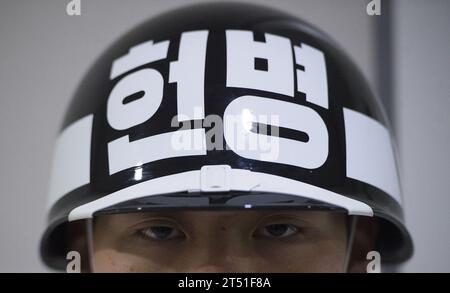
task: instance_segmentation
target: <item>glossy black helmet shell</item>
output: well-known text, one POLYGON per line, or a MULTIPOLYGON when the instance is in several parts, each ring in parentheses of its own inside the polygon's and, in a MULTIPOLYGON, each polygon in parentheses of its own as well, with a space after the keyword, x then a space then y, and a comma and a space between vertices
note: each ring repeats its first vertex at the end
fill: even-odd
MULTIPOLYGON (((73 143, 81 152, 88 153, 87 175, 59 194, 51 187, 48 227, 42 239, 41 252, 44 262, 59 269, 65 266, 65 256, 64 231, 69 221, 86 218, 95 214, 129 212, 138 207, 142 210, 151 210, 155 208, 239 208, 242 203, 253 204, 252 208, 267 207, 303 208, 338 211, 350 211, 338 203, 300 194, 293 196, 286 192, 279 192, 277 201, 277 192, 271 189, 257 190, 230 189, 223 192, 220 200, 203 190, 191 193, 186 190, 124 199, 74 218, 69 216, 75 209, 145 182, 187 172, 199 171, 206 166, 227 166, 220 170, 240 170, 249 171, 260 176, 270 175, 281 182, 298 182, 308 187, 317 187, 318 191, 340 196, 356 203, 370 207, 372 214, 379 219, 380 231, 377 247, 381 252, 383 262, 397 262, 407 260, 412 254, 412 241, 404 225, 399 188, 392 195, 390 187, 384 188, 383 182, 356 179, 350 175, 349 160, 349 136, 351 132, 346 123, 345 112, 353 119, 361 118, 369 126, 383 134, 389 127, 380 105, 370 90, 362 75, 334 41, 322 32, 297 18, 276 10, 247 4, 202 4, 183 8, 163 14, 146 22, 131 30, 110 47, 91 68, 78 87, 63 123, 60 138, 82 126, 91 131, 88 138, 73 143), (173 157, 152 161, 111 173, 108 143, 128 135, 130 142, 173 131, 171 120, 177 113, 177 99, 181 87, 170 78, 171 63, 178 61, 182 33, 207 31, 207 45, 204 63, 204 115, 214 114, 222 116, 228 105, 241 96, 256 96, 272 100, 286 102, 311 109, 322 119, 328 133, 328 155, 321 166, 304 168, 288 164, 254 160, 239 155, 232 150, 207 150, 203 156, 173 157), (291 76, 296 80, 300 71, 309 69, 295 62, 295 47, 311 47, 323 53, 326 69, 328 100, 327 107, 311 102, 294 81, 292 95, 265 90, 227 85, 227 31, 243 31, 252 33, 255 42, 266 43, 268 36, 277 36, 291 42, 293 67, 291 76), (163 97, 155 114, 142 123, 123 129, 114 128, 108 122, 108 100, 113 90, 124 77, 147 67, 158 71, 163 78, 163 97), (169 40, 166 57, 113 76, 112 71, 113 62, 130 53, 130 49, 150 41, 157 45, 169 40), (272 195, 261 201, 261 196, 272 195)), ((271 70, 271 63, 263 58, 255 58, 255 69, 264 71, 271 70)), ((57 174, 71 176, 72 169, 64 169, 57 164, 57 174)), ((280 136, 288 137, 297 135, 281 128, 280 136)), ((392 157, 393 175, 397 181, 397 171, 394 157, 392 157)), ((378 157, 376 148, 368 150, 367 156, 378 157)), ((143 93, 136 93, 137 97, 130 97, 131 103, 143 93)), ((66 152, 60 151, 58 156, 62 157, 66 152)))

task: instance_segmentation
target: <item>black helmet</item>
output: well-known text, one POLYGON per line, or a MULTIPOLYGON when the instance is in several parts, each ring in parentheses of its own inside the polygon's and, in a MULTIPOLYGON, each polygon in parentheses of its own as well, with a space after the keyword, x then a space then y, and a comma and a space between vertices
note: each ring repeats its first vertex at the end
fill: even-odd
POLYGON ((95 214, 132 212, 159 209, 233 209, 288 208, 345 212, 349 214, 378 218, 380 231, 376 245, 386 263, 408 260, 412 253, 412 241, 403 223, 402 200, 392 142, 386 117, 361 74, 337 45, 327 35, 299 19, 278 11, 257 6, 241 4, 206 4, 179 9, 152 19, 130 31, 115 43, 99 58, 79 85, 65 118, 57 141, 49 194, 48 226, 42 240, 41 253, 44 261, 53 268, 65 267, 64 232, 68 222, 90 218, 95 214), (269 138, 268 147, 277 147, 273 153, 239 146, 261 138, 269 138), (220 117, 223 122, 223 133, 212 138, 208 133, 215 126, 208 117, 220 117), (263 126, 272 126, 279 133, 268 133, 263 126))

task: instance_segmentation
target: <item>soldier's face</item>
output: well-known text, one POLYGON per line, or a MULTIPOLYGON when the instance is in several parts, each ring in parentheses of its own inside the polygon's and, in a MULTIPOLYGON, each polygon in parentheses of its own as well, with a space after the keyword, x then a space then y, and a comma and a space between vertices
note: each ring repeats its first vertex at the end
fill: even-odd
POLYGON ((188 212, 137 213, 100 216, 95 219, 93 235, 93 263, 95 272, 341 272, 344 268, 347 246, 347 215, 327 212, 258 211, 217 212, 190 211, 188 212))

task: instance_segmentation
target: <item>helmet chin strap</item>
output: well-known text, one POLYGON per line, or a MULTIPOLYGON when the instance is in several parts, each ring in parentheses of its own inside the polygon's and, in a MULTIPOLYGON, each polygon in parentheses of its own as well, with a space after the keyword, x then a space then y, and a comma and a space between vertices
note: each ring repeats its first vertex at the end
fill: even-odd
POLYGON ((343 273, 347 273, 349 268, 350 262, 351 260, 352 250, 354 243, 356 231, 356 227, 358 219, 358 216, 352 216, 349 224, 348 239, 347 247, 346 252, 346 256, 343 265, 342 271, 343 273))
POLYGON ((85 223, 86 223, 86 235, 88 254, 87 252, 89 264, 89 272, 91 273, 95 272, 95 268, 94 263, 95 265, 94 258, 94 243, 93 228, 94 222, 93 218, 88 218, 90 219, 86 219, 85 223))

